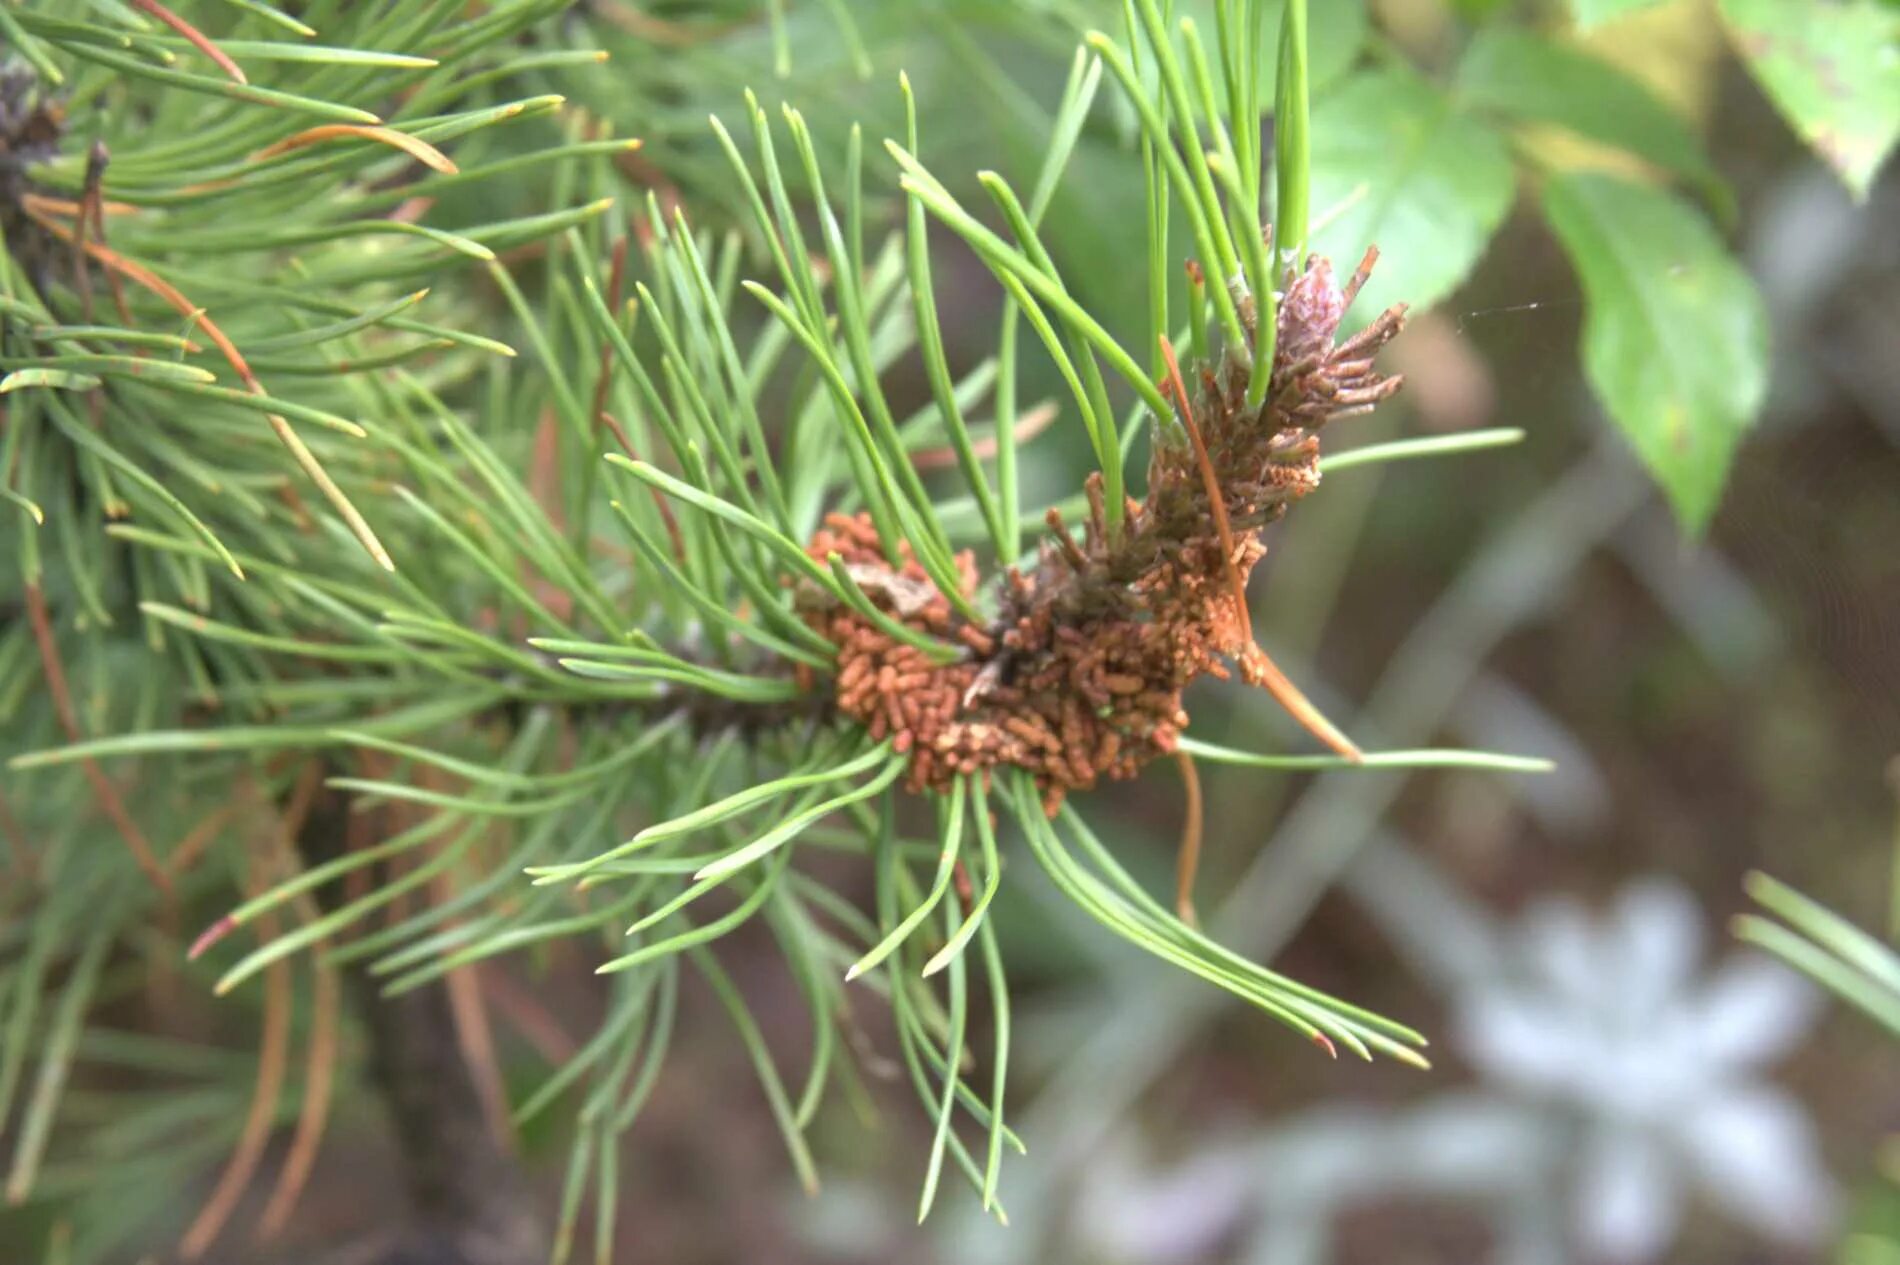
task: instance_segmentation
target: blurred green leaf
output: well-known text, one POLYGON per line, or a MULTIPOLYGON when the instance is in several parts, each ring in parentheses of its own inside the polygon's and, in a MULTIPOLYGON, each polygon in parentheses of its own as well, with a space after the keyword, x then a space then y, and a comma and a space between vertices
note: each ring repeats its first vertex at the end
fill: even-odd
POLYGON ((1597 57, 1516 27, 1493 27, 1479 33, 1469 46, 1457 71, 1456 90, 1465 104, 1519 121, 1555 124, 1590 139, 1623 149, 1690 181, 1727 222, 1734 216, 1734 197, 1687 126, 1645 87, 1597 57))
MULTIPOLYGON (((1307 70, 1309 87, 1316 92, 1340 78, 1352 67, 1365 43, 1368 27, 1368 20, 1364 5, 1357 0, 1327 0, 1312 6, 1309 21, 1307 70)), ((1262 27, 1269 33, 1280 29, 1282 3, 1270 6, 1262 27)), ((1263 54, 1259 63, 1264 79, 1270 80, 1277 69, 1277 59, 1263 54)), ((1261 101, 1272 101, 1272 82, 1263 82, 1261 101)))
POLYGON ((1864 1179, 1853 1199, 1853 1205, 1848 1217, 1849 1229, 1842 1239, 1838 1254, 1833 1258, 1837 1265, 1900 1265, 1900 1182, 1877 1174, 1864 1179))
MULTIPOLYGON (((1352 68, 1365 44, 1369 24, 1365 6, 1360 0, 1328 0, 1310 5, 1308 40, 1308 85, 1315 91, 1341 78, 1352 68)), ((1284 0, 1263 0, 1260 22, 1263 39, 1255 60, 1261 101, 1268 104, 1276 98, 1277 42, 1285 7, 1284 0)), ((1191 18, 1204 33, 1216 30, 1215 5, 1211 0, 1184 0, 1173 7, 1176 18, 1191 18)))
POLYGON ((1730 461, 1744 431, 1754 420, 1765 393, 1768 340, 1765 312, 1755 287, 1699 213, 1666 191, 1602 174, 1567 174, 1552 177, 1544 189, 1544 211, 1580 276, 1585 302, 1582 354, 1587 375, 1598 397, 1667 494, 1685 530, 1700 532, 1717 506, 1730 461))
POLYGON ((1882 162, 1900 137, 1900 8, 1867 0, 1720 0, 1720 10, 1739 54, 1764 90, 1803 141, 1835 169, 1857 198, 1864 199, 1882 162))
POLYGON ((1352 78, 1317 101, 1313 114, 1312 211, 1316 227, 1312 249, 1331 258, 1338 269, 1349 272, 1369 244, 1380 247, 1381 261, 1354 307, 1371 313, 1402 299, 1420 308, 1441 299, 1468 274, 1510 206, 1514 189, 1512 164, 1502 138, 1487 124, 1465 113, 1442 91, 1411 71, 1392 66, 1352 78))
POLYGON ((1653 6, 1658 0, 1571 0, 1570 7, 1579 25, 1588 27, 1632 11, 1653 6))

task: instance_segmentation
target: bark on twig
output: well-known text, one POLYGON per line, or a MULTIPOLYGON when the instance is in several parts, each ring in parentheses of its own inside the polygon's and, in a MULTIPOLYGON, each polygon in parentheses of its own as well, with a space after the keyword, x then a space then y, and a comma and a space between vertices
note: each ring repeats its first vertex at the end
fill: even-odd
MULTIPOLYGON (((459 1048, 447 991, 439 982, 393 997, 382 996, 376 979, 355 965, 345 971, 346 986, 367 1040, 371 1076, 384 1101, 415 1217, 414 1224, 375 1258, 377 1265, 541 1265, 548 1258, 548 1237, 533 1190, 520 1166, 495 1141, 485 1119, 480 1092, 459 1048)), ((346 846, 350 797, 325 788, 298 834, 297 845, 305 865, 316 866, 341 855, 346 846)), ((319 902, 332 909, 345 899, 339 887, 320 889, 319 902)))

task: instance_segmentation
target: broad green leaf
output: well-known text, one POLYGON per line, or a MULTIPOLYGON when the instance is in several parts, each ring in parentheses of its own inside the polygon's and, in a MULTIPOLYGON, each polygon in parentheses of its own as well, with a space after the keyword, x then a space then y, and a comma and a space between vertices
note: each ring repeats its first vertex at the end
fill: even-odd
POLYGON ((1803 141, 1834 168, 1859 200, 1865 198, 1879 168, 1900 135, 1900 8, 1870 0, 1721 0, 1720 10, 1737 50, 1761 86, 1803 141))
POLYGON ((1500 26, 1484 30, 1471 42, 1457 71, 1456 90, 1464 104, 1520 121, 1555 124, 1590 139, 1617 147, 1691 181, 1727 221, 1733 214, 1733 196, 1686 125, 1648 89, 1602 59, 1518 28, 1500 26))
POLYGON ((1369 244, 1380 247, 1381 260, 1354 309, 1363 316, 1401 299, 1419 308, 1441 299, 1468 274, 1510 206, 1514 189, 1513 169, 1503 140, 1490 126, 1462 111, 1452 99, 1412 71, 1392 66, 1352 78, 1316 103, 1312 119, 1311 207, 1316 226, 1312 249, 1330 257, 1341 274, 1349 273, 1369 244))
MULTIPOLYGON (((1369 23, 1365 4, 1358 0, 1326 0, 1309 4, 1308 59, 1308 83, 1316 90, 1339 79, 1351 68, 1365 44, 1369 23)), ((1260 19, 1261 43, 1254 60, 1263 108, 1269 108, 1275 97, 1278 37, 1285 7, 1284 0, 1262 0, 1260 19)), ((1177 0, 1172 9, 1175 19, 1190 18, 1210 42, 1216 29, 1216 0, 1177 0)))
POLYGON ((1570 0, 1570 7, 1579 25, 1586 28, 1626 13, 1654 6, 1659 0, 1570 0))
MULTIPOLYGON (((1351 69, 1365 43, 1369 24, 1365 5, 1358 0, 1327 0, 1309 5, 1307 77, 1310 89, 1316 92, 1339 79, 1351 69)), ((1260 101, 1268 106, 1275 100, 1278 58, 1275 54, 1285 6, 1284 0, 1268 0, 1259 21, 1264 38, 1256 60, 1260 81, 1260 101)), ((1177 5, 1177 13, 1193 15, 1201 30, 1212 33, 1216 28, 1211 3, 1177 5)))
POLYGON ((1695 533, 1705 526, 1717 506, 1733 453, 1762 403, 1766 385, 1769 340, 1763 304, 1752 281, 1726 251, 1709 224, 1688 205, 1666 191, 1600 174, 1554 176, 1543 190, 1546 215, 1579 274, 1585 301, 1582 352, 1586 373, 1598 397, 1666 492, 1683 527, 1695 533))
MULTIPOLYGON (((1142 182, 1125 179, 1132 140, 1139 127, 1134 110, 1120 93, 1103 92, 1096 108, 1120 126, 1085 130, 1076 143, 1064 179, 1055 192, 1049 218, 1065 227, 1047 243, 1070 285, 1090 309, 1106 313, 1140 311, 1145 301, 1147 277, 1141 269, 1081 266, 1084 261, 1119 258, 1145 250, 1142 182)), ((1370 22, 1362 0, 1326 0, 1309 5, 1308 81, 1316 102, 1351 70, 1365 47, 1370 22)), ((1261 0, 1261 44, 1255 63, 1261 107, 1268 110, 1276 95, 1277 42, 1284 5, 1282 0, 1261 0)), ((1204 38, 1210 39, 1217 27, 1213 0, 1176 0, 1174 18, 1192 18, 1204 38)), ((1021 161, 1021 170, 1033 171, 1043 155, 1036 153, 1021 161)), ((953 170, 948 161, 937 159, 932 168, 953 170)), ((1315 200, 1313 212, 1322 213, 1328 205, 1315 200)))
MULTIPOLYGON (((1317 92, 1339 79, 1352 67, 1365 43, 1369 24, 1365 5, 1358 0, 1325 0, 1309 7, 1307 75, 1310 89, 1317 92)), ((1277 70, 1277 58, 1272 55, 1272 43, 1280 28, 1284 3, 1268 4, 1262 23, 1268 43, 1258 61, 1262 73, 1261 100, 1268 103, 1275 99, 1273 78, 1277 70)), ((1207 32, 1215 29, 1211 21, 1201 28, 1207 32)))
MULTIPOLYGON (((1308 88, 1316 94, 1343 78, 1353 67, 1365 47, 1370 24, 1364 0, 1327 0, 1309 4, 1308 57, 1308 88)), ((1260 42, 1252 58, 1261 110, 1270 111, 1277 95, 1278 39, 1285 7, 1284 0, 1258 0, 1260 42)), ((1191 20, 1210 42, 1217 27, 1216 0, 1173 0, 1171 28, 1177 20, 1191 20)), ((1124 141, 1133 137, 1139 125, 1133 109, 1120 94, 1104 94, 1104 110, 1116 120, 1124 141)), ((1146 75, 1155 70, 1145 48, 1140 56, 1146 75)), ((1114 30, 1120 42, 1122 33, 1118 23, 1102 25, 1104 30, 1114 30)), ((1238 37, 1244 40, 1245 16, 1238 37)))

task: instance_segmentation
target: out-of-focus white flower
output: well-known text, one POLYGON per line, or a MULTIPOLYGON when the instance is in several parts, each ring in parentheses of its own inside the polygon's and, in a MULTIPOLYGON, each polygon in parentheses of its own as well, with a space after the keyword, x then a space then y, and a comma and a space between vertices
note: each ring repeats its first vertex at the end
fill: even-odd
POLYGON ((1576 1226, 1589 1250, 1615 1261, 1647 1261, 1673 1240, 1684 1195, 1692 1180, 1737 1218, 1779 1239, 1800 1242, 1817 1236, 1830 1221, 1831 1186, 1819 1163, 1809 1122, 1798 1103, 1757 1076, 1760 1066, 1791 1050, 1812 1023, 1820 999, 1798 976, 1763 958, 1738 956, 1705 980, 1696 978, 1704 929, 1693 900, 1673 883, 1650 881, 1631 886, 1607 915, 1595 920, 1573 901, 1551 899, 1530 910, 1514 929, 1502 971, 1470 981, 1458 1011, 1462 1045, 1476 1066, 1496 1083, 1575 1111, 1583 1134, 1577 1150, 1576 1226))
POLYGON ((1075 1224, 1104 1260, 1152 1265, 1180 1265, 1209 1258, 1247 1216, 1257 1186, 1244 1139, 1226 1137, 1204 1141, 1187 1160, 1172 1166, 1160 1164, 1142 1154, 1138 1138, 1124 1132, 1095 1154, 1087 1170, 1087 1180, 1080 1192, 1075 1224))
POLYGON ((1316 1265, 1329 1260, 1340 1215, 1394 1198, 1443 1200, 1484 1219, 1499 1247, 1494 1259, 1518 1265, 1548 1265, 1561 1259, 1562 1226, 1545 1214, 1545 1176, 1554 1166, 1558 1142, 1541 1108, 1488 1095, 1453 1093, 1398 1112, 1348 1107, 1319 1108, 1262 1128, 1233 1121, 1215 1135, 1196 1139, 1190 1156, 1173 1164, 1155 1160, 1132 1129, 1091 1155, 1074 1216, 1075 1259, 1126 1265, 1175 1265, 1230 1258, 1248 1265, 1316 1265))

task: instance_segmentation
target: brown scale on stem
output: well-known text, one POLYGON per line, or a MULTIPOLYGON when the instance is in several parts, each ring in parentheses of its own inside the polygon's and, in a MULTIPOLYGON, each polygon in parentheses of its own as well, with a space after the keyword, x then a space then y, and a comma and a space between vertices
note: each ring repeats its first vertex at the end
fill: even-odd
MULTIPOLYGON (((1152 759, 1172 754, 1188 719, 1181 692, 1201 675, 1227 678, 1234 663, 1243 679, 1266 689, 1321 739, 1351 759, 1358 754, 1253 642, 1244 599, 1245 580, 1266 551, 1259 532, 1319 484, 1319 433, 1331 420, 1368 411, 1399 388, 1402 379, 1375 373, 1372 358, 1403 324, 1404 308, 1397 305, 1342 342, 1337 326, 1377 257, 1371 249, 1343 288, 1320 257, 1290 281, 1278 311, 1276 355, 1264 406, 1247 406, 1247 366, 1234 361, 1199 368, 1194 400, 1176 371, 1169 380, 1183 425, 1157 436, 1143 501, 1127 500, 1120 524, 1111 526, 1098 474, 1087 481, 1090 513, 1077 540, 1054 511, 1034 568, 1004 573, 997 618, 981 626, 962 620, 905 548, 892 569, 868 516, 831 515, 807 547, 820 562, 836 551, 879 607, 910 627, 964 647, 961 657, 944 664, 814 591, 800 595, 804 617, 839 647, 836 706, 911 757, 907 783, 914 790, 946 787, 954 777, 1011 765, 1035 775, 1051 813, 1069 792, 1133 774, 1152 759)), ((957 559, 964 596, 977 590, 975 563, 966 554, 957 559)))
POLYGON ((66 128, 63 106, 41 92, 34 72, 23 64, 0 65, 0 232, 4 232, 8 251, 21 266, 31 284, 43 295, 52 289, 53 270, 60 253, 56 244, 35 226, 23 212, 25 199, 39 192, 30 172, 57 157, 66 128))

